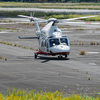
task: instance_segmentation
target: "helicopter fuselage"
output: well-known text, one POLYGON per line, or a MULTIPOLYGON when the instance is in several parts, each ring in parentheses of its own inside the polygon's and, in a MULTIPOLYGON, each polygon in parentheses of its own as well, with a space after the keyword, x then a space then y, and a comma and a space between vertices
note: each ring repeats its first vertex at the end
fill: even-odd
POLYGON ((51 26, 50 28, 48 23, 44 28, 42 28, 40 33, 39 35, 37 31, 37 33, 39 37, 39 51, 34 53, 38 55, 38 54, 53 55, 51 56, 59 55, 62 56, 60 55, 65 55, 67 58, 67 54, 68 56, 70 52, 70 46, 69 41, 67 36, 63 36, 61 31, 58 27, 57 29, 57 25, 55 25, 51 26))

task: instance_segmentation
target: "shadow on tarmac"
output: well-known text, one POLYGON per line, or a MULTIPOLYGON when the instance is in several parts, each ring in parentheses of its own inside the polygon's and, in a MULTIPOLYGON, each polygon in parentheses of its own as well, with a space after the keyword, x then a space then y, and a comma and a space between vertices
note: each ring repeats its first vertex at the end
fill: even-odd
MULTIPOLYGON (((43 63, 45 63, 49 61, 56 60, 54 61, 60 60, 58 61, 70 60, 69 58, 64 58, 64 57, 60 59, 57 57, 52 57, 48 56, 50 57, 46 56, 47 57, 43 56, 39 56, 34 60, 44 60, 40 62, 43 63)), ((19 57, 16 58, 23 60, 29 60, 27 59, 31 60, 29 59, 34 59, 34 56, 23 56, 19 57)))
POLYGON ((62 61, 67 60, 71 60, 68 58, 63 58, 59 59, 56 57, 48 57, 38 56, 38 58, 36 59, 45 60, 40 63, 45 63, 52 60, 58 60, 62 61))

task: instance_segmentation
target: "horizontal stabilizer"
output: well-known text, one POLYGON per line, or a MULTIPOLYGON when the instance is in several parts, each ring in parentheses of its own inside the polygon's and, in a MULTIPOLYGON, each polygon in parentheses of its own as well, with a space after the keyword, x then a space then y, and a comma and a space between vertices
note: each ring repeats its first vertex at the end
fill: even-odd
POLYGON ((18 36, 19 39, 39 39, 39 37, 22 37, 18 36))

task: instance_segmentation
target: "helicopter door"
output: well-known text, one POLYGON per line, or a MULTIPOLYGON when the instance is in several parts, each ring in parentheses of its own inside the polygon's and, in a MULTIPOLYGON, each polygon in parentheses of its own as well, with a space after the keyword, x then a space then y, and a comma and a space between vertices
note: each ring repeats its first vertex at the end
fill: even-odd
POLYGON ((47 51, 46 48, 47 50, 46 45, 46 39, 44 42, 44 52, 48 52, 47 51))
POLYGON ((47 44, 46 43, 47 52, 49 52, 48 46, 49 48, 48 43, 48 41, 46 42, 47 44))
POLYGON ((44 42, 42 39, 41 46, 41 50, 44 51, 45 51, 45 47, 44 42))
POLYGON ((49 52, 49 50, 48 47, 49 49, 48 43, 48 42, 49 41, 45 40, 45 52, 49 52))

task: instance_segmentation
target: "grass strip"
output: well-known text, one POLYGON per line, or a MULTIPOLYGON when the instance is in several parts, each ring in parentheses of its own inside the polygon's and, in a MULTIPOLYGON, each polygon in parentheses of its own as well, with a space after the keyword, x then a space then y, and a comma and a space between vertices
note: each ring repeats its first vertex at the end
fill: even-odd
POLYGON ((94 98, 94 97, 83 95, 75 95, 77 94, 70 95, 66 97, 63 96, 63 93, 57 92, 59 91, 53 92, 45 92, 47 91, 43 92, 43 91, 38 92, 34 90, 28 91, 18 89, 17 92, 15 88, 14 87, 11 93, 10 89, 7 90, 7 94, 5 97, 1 92, 0 95, 0 100, 99 100, 100 98, 98 96, 94 98))
POLYGON ((55 3, 57 2, 53 3, 42 3, 44 2, 40 3, 29 3, 23 2, 25 3, 19 2, 0 2, 0 7, 4 7, 8 8, 6 7, 11 8, 47 8, 54 9, 55 8, 62 9, 66 8, 64 9, 100 9, 100 2, 94 3, 96 2, 90 3, 92 2, 88 2, 74 3, 67 3, 69 2, 65 3, 67 2, 63 3, 55 3))
MULTIPOLYGON (((61 13, 62 14, 56 13, 48 13, 40 12, 36 12, 35 15, 37 17, 41 17, 45 19, 53 18, 62 19, 66 19, 79 17, 90 16, 92 15, 87 15, 75 14, 61 13)), ((0 11, 0 16, 13 17, 17 17, 17 15, 23 15, 30 16, 31 11, 27 12, 28 11, 0 11)), ((83 19, 81 20, 88 21, 100 21, 100 16, 96 17, 95 17, 83 19)), ((11 21, 10 20, 10 22, 11 22, 11 21)))

